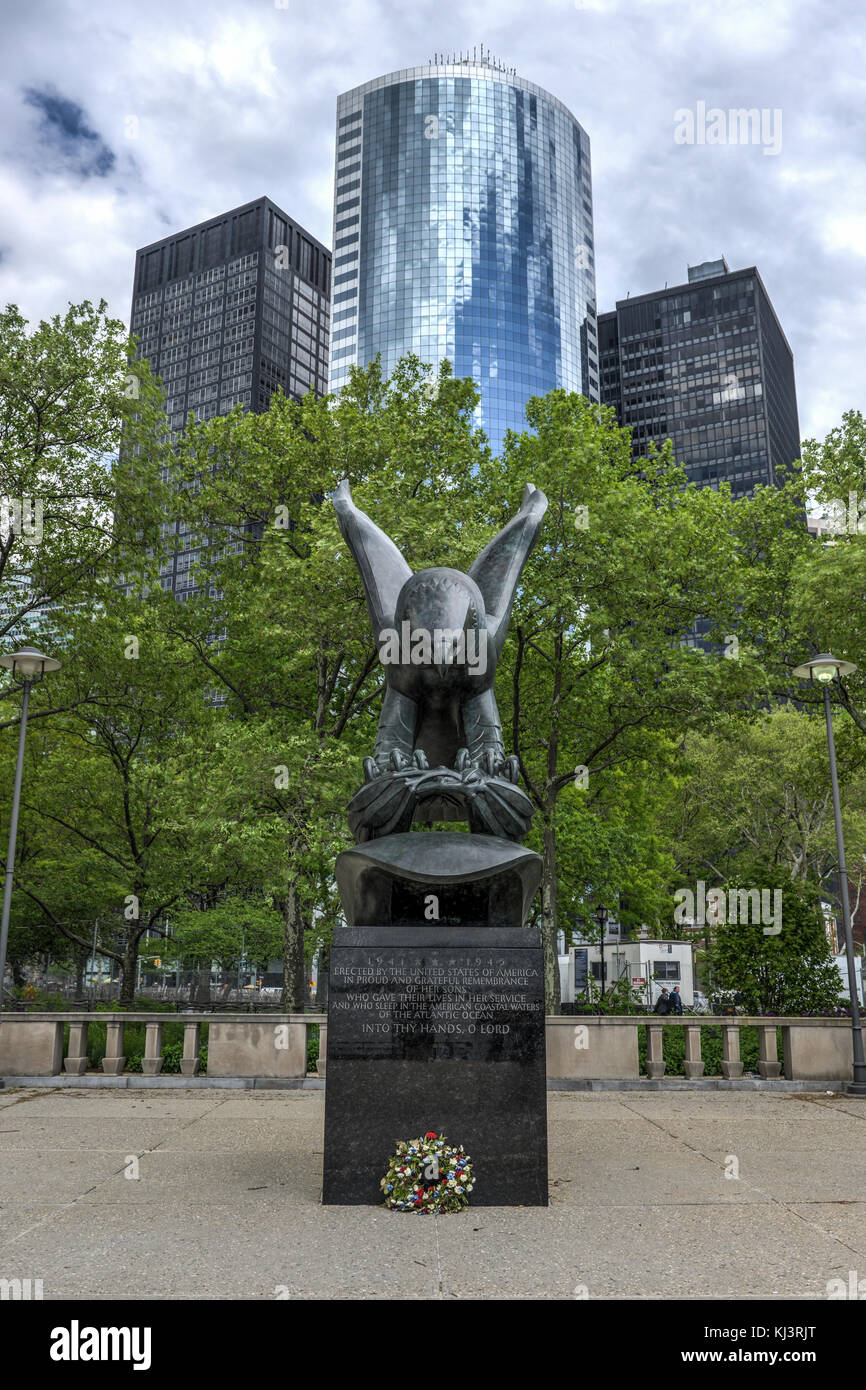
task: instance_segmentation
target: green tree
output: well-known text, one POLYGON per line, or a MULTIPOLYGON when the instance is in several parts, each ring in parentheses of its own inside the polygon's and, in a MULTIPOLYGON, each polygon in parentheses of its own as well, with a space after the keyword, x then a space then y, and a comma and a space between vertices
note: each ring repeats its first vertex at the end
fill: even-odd
MULTIPOLYGON (((637 777, 648 767, 656 780, 668 775, 674 738, 685 728, 707 726, 726 703, 745 699, 763 679, 746 647, 739 648, 737 661, 724 659, 723 650, 702 651, 688 641, 700 617, 721 644, 731 632, 738 599, 733 507, 728 490, 697 489, 673 462, 669 446, 639 469, 632 460, 629 431, 618 429, 612 413, 559 390, 529 403, 526 416, 535 433, 508 437, 504 458, 486 465, 488 506, 506 514, 523 482, 530 479, 550 498, 541 541, 527 566, 504 659, 500 696, 504 719, 537 815, 532 838, 543 854, 542 917, 548 1010, 558 1011, 557 933, 563 877, 559 839, 564 813, 571 813, 575 777, 587 779, 590 788, 616 770, 637 777)), ((582 871, 595 892, 611 878, 601 855, 582 871)), ((607 806, 609 829, 617 820, 611 794, 597 804, 607 806)), ((634 893, 638 884, 625 874, 614 887, 634 893)))
POLYGON ((615 764, 598 776, 579 774, 560 796, 557 809, 557 895, 559 928, 570 943, 574 921, 594 922, 593 912, 598 905, 606 906, 628 933, 641 926, 670 935, 670 886, 676 857, 660 823, 670 796, 670 784, 676 784, 677 747, 660 739, 656 758, 635 756, 622 766, 615 764))
MULTIPOLYGON (((20 641, 45 625, 45 606, 96 603, 124 570, 138 578, 146 566, 148 547, 157 542, 163 494, 160 472, 168 451, 162 393, 145 362, 134 362, 123 324, 108 317, 106 305, 83 302, 28 331, 28 324, 13 305, 0 312, 0 637, 20 641)), ((62 639, 65 624, 61 613, 53 615, 53 626, 62 639)))
MULTIPOLYGON (((677 884, 701 878, 710 884, 721 884, 734 874, 747 878, 755 864, 769 863, 784 870, 791 879, 828 892, 836 873, 836 849, 824 718, 787 704, 749 719, 743 711, 722 721, 709 733, 694 732, 685 737, 682 771, 659 822, 675 857, 677 884)), ((866 815, 862 775, 852 769, 851 727, 839 730, 840 761, 849 774, 843 793, 843 824, 854 891, 866 882, 866 815)))
POLYGON ((225 970, 238 967, 242 956, 263 968, 272 957, 279 955, 282 942, 281 921, 274 909, 265 902, 246 895, 231 893, 209 908, 199 910, 188 905, 175 908, 172 913, 171 950, 184 958, 208 965, 214 960, 225 970))
POLYGON ((823 690, 794 678, 793 669, 814 654, 828 651, 859 666, 856 673, 832 684, 831 699, 845 711, 861 736, 866 730, 866 619, 862 597, 866 580, 866 422, 860 412, 850 411, 822 442, 807 440, 803 444, 802 470, 792 470, 781 488, 763 487, 739 503, 736 512, 738 548, 743 587, 737 630, 744 641, 758 648, 767 674, 767 701, 795 700, 811 710, 823 711, 823 690), (831 512, 835 503, 837 527, 823 538, 810 535, 805 525, 805 511, 831 512))
POLYGON ((58 705, 65 711, 29 730, 22 802, 22 850, 16 870, 16 893, 38 909, 45 923, 82 950, 90 951, 93 920, 100 919, 98 950, 116 961, 122 972, 121 1002, 128 1004, 133 1000, 140 941, 160 933, 167 911, 202 885, 200 868, 183 833, 184 809, 179 803, 172 759, 177 738, 215 717, 203 699, 198 671, 175 657, 155 623, 152 601, 117 598, 111 612, 74 614, 64 665, 56 676, 58 705))
MULTIPOLYGON (((344 805, 360 783, 362 758, 372 750, 383 679, 360 581, 326 498, 346 476, 357 500, 392 537, 415 569, 442 563, 467 564, 484 542, 476 478, 487 448, 471 421, 478 394, 470 382, 455 381, 444 364, 433 391, 428 373, 411 357, 385 382, 377 363, 356 373, 338 399, 291 401, 277 394, 264 414, 234 415, 188 429, 177 457, 174 482, 199 553, 199 571, 207 595, 171 610, 165 631, 189 652, 221 699, 227 722, 219 727, 219 746, 207 754, 209 814, 219 821, 221 845, 229 848, 283 916, 284 1007, 302 1009, 306 993, 306 964, 316 944, 328 944, 336 910, 330 882, 335 855, 349 843, 344 805)), ((206 792, 199 774, 200 805, 206 792)))
MULTIPOLYGON (((782 893, 782 921, 779 933, 767 933, 761 924, 752 922, 720 925, 713 930, 713 986, 741 993, 748 1013, 786 1015, 812 1014, 835 1008, 841 993, 840 978, 835 967, 820 906, 815 890, 794 881, 775 864, 757 865, 749 881, 782 893)), ((734 880, 727 886, 734 890, 745 885, 734 880)))

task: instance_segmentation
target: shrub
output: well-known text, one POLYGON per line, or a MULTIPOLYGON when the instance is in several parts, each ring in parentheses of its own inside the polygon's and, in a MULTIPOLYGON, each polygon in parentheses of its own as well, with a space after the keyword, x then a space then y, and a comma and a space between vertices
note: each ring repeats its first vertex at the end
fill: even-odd
MULTIPOLYGON (((182 1038, 178 1041, 164 1044, 162 1051, 163 1061, 162 1074, 181 1074, 180 1064, 183 1056, 183 1042, 182 1038)), ((207 1072, 207 1045, 203 1042, 200 1048, 200 1062, 199 1075, 207 1072)))
MULTIPOLYGON (((685 1034, 681 1026, 663 1028, 663 1054, 666 1065, 665 1076, 684 1076, 685 1034)), ((701 1050, 705 1065, 704 1076, 722 1076, 723 1035, 721 1027, 701 1026, 701 1050)), ((739 1028, 741 1057, 744 1073, 757 1072, 759 1053, 758 1029, 752 1025, 739 1028)), ((646 1031, 642 1027, 639 1031, 639 1066, 641 1074, 646 1074, 646 1031)), ((777 1056, 781 1058, 781 1030, 777 1028, 777 1056)))
POLYGON ((320 1029, 318 1024, 308 1026, 307 1039, 307 1060, 306 1069, 308 1073, 316 1071, 320 1045, 320 1029))
MULTIPOLYGON (((181 1074, 180 1062, 183 1055, 183 1043, 184 1023, 179 1020, 165 1023, 162 1048, 163 1064, 161 1074, 181 1074)), ((131 1022, 125 1025, 124 1038, 125 1072, 141 1073, 146 1039, 146 1024, 131 1022)), ((106 1049, 106 1023, 91 1015, 89 1019, 87 1052, 88 1056, 88 1070, 100 1070, 106 1049)), ((206 1073, 207 1055, 208 1024, 204 1024, 201 1029, 200 1074, 206 1073)), ((68 1024, 64 1034, 64 1052, 68 1052, 68 1024)))

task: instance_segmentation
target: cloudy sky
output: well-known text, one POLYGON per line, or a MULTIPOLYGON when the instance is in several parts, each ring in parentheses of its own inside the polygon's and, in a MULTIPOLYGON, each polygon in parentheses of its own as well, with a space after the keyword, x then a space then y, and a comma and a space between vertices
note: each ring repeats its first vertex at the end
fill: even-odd
POLYGON ((374 76, 482 42, 522 76, 558 95, 586 128, 592 145, 599 306, 686 280, 686 265, 724 255, 732 268, 757 264, 794 352, 802 435, 822 437, 848 408, 864 408, 866 290, 866 20, 859 0, 724 0, 443 0, 394 3, 384 0, 162 0, 30 0, 0 5, 0 298, 34 319, 62 310, 68 300, 106 298, 114 314, 127 320, 135 248, 265 193, 330 246, 336 94, 374 76), (682 143, 684 110, 694 113, 696 138, 704 108, 707 136, 730 135, 711 114, 739 107, 766 111, 764 143, 682 143))

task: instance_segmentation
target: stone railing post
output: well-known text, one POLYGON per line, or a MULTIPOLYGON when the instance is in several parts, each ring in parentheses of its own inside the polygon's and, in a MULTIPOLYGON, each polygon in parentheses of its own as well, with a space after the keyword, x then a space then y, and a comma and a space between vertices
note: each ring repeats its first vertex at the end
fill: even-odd
POLYGON ((307 1065, 307 1032, 311 1016, 298 1014, 282 1015, 282 1021, 270 1022, 263 1017, 244 1019, 228 1014, 214 1019, 209 1026, 208 1055, 208 1077, 305 1078, 307 1065))
POLYGON ((0 1075, 13 1076, 53 1076, 60 1073, 63 1060, 63 1022, 41 1013, 37 1018, 7 1015, 0 1019, 0 1075))
POLYGON ((758 1070, 761 1077, 766 1079, 779 1077, 781 1073, 781 1064, 778 1060, 777 1039, 776 1025, 758 1025, 759 1043, 759 1053, 758 1070))
POLYGON ((164 1023, 157 1021, 146 1023, 145 1053, 142 1059, 142 1072, 146 1075, 158 1075, 163 1067, 162 1047, 164 1023))
POLYGON ((125 1027, 125 1020, 121 1018, 108 1016, 106 1023, 106 1050, 102 1065, 103 1072, 108 1075, 121 1075, 124 1069, 126 1058, 123 1052, 125 1027))
MULTIPOLYGON (((835 1083, 850 1080, 852 1073, 852 1039, 849 1019, 798 1018, 787 1020, 781 1024, 783 1039, 785 1076, 788 1080, 828 1082, 835 1083)), ((862 1033, 866 1043, 866 1026, 862 1033)))
POLYGON ((598 1079, 638 1079, 641 1073, 639 1042, 639 1026, 644 1020, 633 1017, 556 1015, 546 1017, 546 1069, 548 1079, 555 1084, 598 1079))
POLYGON ((685 1040, 684 1074, 687 1079, 696 1079, 702 1077, 704 1073, 705 1064, 702 1058, 701 1041, 701 1024, 684 1024, 685 1040))
POLYGON ((68 1054, 64 1059, 64 1069, 66 1073, 74 1075, 85 1075, 88 1060, 87 1049, 89 1020, 85 1019, 81 1022, 74 1022, 69 1024, 69 1049, 68 1054))
POLYGON ((319 1025, 319 1051, 316 1065, 317 1075, 322 1078, 326 1075, 327 1052, 327 1023, 324 1022, 319 1025))
POLYGON ((740 1036, 739 1025, 725 1023, 722 1028, 723 1050, 721 1069, 723 1078, 732 1079, 742 1078, 743 1073, 743 1065, 740 1054, 740 1036))
POLYGON ((665 1072, 665 1063, 663 1053, 663 1025, 647 1023, 647 1048, 646 1067, 648 1078, 653 1079, 664 1077, 665 1072))
POLYGON ((181 1073, 186 1076, 194 1076, 199 1073, 200 1063, 200 1024, 196 1022, 185 1022, 184 1029, 184 1042, 183 1055, 180 1063, 181 1073))

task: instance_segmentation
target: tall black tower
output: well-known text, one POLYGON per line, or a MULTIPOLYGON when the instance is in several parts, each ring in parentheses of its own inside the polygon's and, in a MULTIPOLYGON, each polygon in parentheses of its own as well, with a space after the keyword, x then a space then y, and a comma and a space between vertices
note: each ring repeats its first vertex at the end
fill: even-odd
MULTIPOLYGON (((280 386, 287 396, 299 398, 311 390, 322 395, 327 389, 332 253, 265 197, 145 246, 137 251, 130 331, 139 338, 139 351, 163 382, 166 394, 166 409, 173 432, 181 430, 192 412, 199 421, 227 413, 238 403, 252 411, 266 411, 273 391, 280 386)), ((198 555, 179 523, 166 522, 167 532, 178 532, 178 553, 162 568, 161 584, 182 600, 197 587, 193 569, 198 555)))
POLYGON ((598 316, 598 330, 602 401, 615 407, 620 424, 631 427, 635 457, 645 456, 650 440, 660 444, 670 436, 677 461, 683 464, 691 481, 711 487, 728 480, 734 495, 747 493, 759 484, 775 484, 778 471, 801 456, 793 356, 756 267, 732 272, 722 259, 689 268, 687 284, 616 302, 616 310, 598 316))

